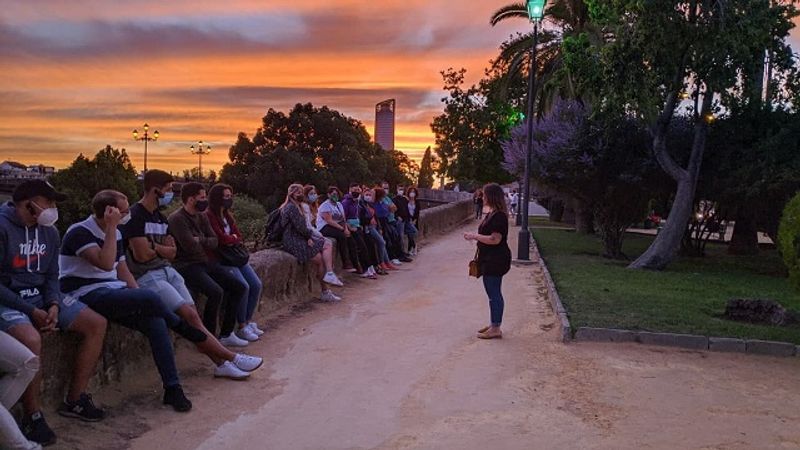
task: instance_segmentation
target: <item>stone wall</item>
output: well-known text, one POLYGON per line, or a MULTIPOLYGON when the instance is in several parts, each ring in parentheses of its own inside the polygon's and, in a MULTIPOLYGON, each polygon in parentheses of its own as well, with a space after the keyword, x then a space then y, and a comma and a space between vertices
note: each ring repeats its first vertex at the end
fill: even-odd
MULTIPOLYGON (((320 285, 307 266, 298 264, 295 258, 281 250, 262 250, 252 254, 250 262, 256 272, 265 283, 257 314, 263 319, 289 306, 307 301, 320 292, 320 285)), ((155 370, 147 340, 140 334, 110 323, 97 373, 91 383, 90 390, 94 390, 100 386, 115 382, 142 370, 155 370)), ((52 407, 61 400, 71 377, 72 366, 79 343, 77 337, 69 333, 59 333, 45 336, 42 366, 44 371, 43 400, 52 407)), ((468 199, 420 211, 420 237, 422 241, 433 239, 438 234, 449 231, 470 220, 473 214, 472 201, 468 199)), ((197 303, 202 312, 202 299, 197 303)), ((180 351, 191 351, 181 346, 180 351)), ((338 265, 339 258, 334 258, 338 265)))

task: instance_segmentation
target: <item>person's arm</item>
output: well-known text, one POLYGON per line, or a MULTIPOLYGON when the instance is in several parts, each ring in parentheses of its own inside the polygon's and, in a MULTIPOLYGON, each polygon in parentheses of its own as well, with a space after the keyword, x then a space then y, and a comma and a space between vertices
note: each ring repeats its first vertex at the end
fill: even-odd
MULTIPOLYGON (((48 307, 53 306, 59 307, 62 296, 59 283, 59 266, 58 257, 56 254, 55 257, 51 258, 50 263, 47 269, 43 295, 45 303, 48 307)), ((53 237, 52 242, 48 242, 48 245, 56 249, 60 248, 60 239, 57 231, 53 230, 50 230, 53 237)))
POLYGON ((199 214, 200 225, 201 231, 203 235, 200 239, 200 242, 204 249, 211 250, 217 249, 219 245, 219 241, 216 234, 210 224, 208 218, 207 214, 199 214))
POLYGON ((220 245, 227 246, 238 244, 240 241, 238 237, 234 236, 236 233, 235 226, 236 225, 229 221, 229 225, 231 228, 232 236, 225 233, 222 222, 215 214, 208 212, 207 215, 209 224, 220 245))
POLYGON ((117 228, 121 215, 118 209, 110 206, 107 206, 104 216, 104 220, 106 224, 104 229, 105 237, 102 248, 95 245, 86 247, 77 255, 82 257, 94 266, 102 270, 107 271, 113 270, 114 266, 118 259, 117 236, 117 228))
POLYGON ((129 269, 125 260, 120 261, 117 267, 117 271, 118 279, 125 282, 128 288, 139 288, 138 284, 129 269))
POLYGON ((296 231, 301 236, 306 239, 310 239, 312 235, 306 224, 305 216, 296 205, 290 204, 286 206, 285 211, 287 215, 287 218, 296 231))
POLYGON ((481 243, 492 246, 500 244, 502 240, 502 235, 498 232, 494 232, 490 235, 483 235, 476 233, 465 233, 464 235, 465 239, 470 240, 474 240, 481 243))
POLYGON ((170 232, 180 247, 188 254, 201 253, 203 250, 201 245, 191 232, 191 225, 188 218, 185 217, 181 210, 178 211, 170 215, 168 219, 170 232))

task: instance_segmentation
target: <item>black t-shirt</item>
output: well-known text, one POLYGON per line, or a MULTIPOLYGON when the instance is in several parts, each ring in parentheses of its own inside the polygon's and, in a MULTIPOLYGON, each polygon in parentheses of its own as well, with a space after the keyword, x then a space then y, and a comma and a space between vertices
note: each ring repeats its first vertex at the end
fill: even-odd
POLYGON ((169 265, 169 261, 157 256, 149 261, 136 261, 133 255, 128 242, 131 238, 145 237, 151 242, 155 244, 163 244, 164 238, 169 234, 168 221, 158 209, 150 213, 141 203, 137 203, 130 207, 131 218, 127 224, 120 227, 125 243, 126 243, 128 266, 135 278, 139 278, 149 271, 165 267, 169 265))
POLYGON ((483 275, 496 276, 503 276, 510 270, 511 256, 511 251, 507 244, 508 228, 508 217, 505 213, 499 212, 493 212, 484 219, 484 221, 480 224, 478 232, 482 235, 490 235, 494 233, 500 233, 502 237, 500 243, 496 245, 489 245, 478 242, 479 256, 479 261, 483 275))

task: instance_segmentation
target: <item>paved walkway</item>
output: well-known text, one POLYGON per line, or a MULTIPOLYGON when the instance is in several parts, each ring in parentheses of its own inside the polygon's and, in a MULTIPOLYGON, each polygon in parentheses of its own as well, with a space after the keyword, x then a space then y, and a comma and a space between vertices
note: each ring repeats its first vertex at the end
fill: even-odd
MULTIPOLYGON (((431 449, 775 449, 800 448, 800 358, 787 359, 710 353, 631 345, 558 344, 552 313, 542 297, 534 268, 514 268, 505 281, 506 308, 505 340, 478 341, 473 332, 488 321, 488 310, 481 283, 467 278, 467 262, 475 250, 459 236, 464 228, 426 246, 416 262, 379 281, 352 281, 342 305, 315 304, 314 309, 285 318, 252 351, 266 356, 269 362, 247 382, 214 381, 204 359, 182 349, 181 368, 196 409, 184 416, 156 406, 153 380, 143 382, 151 388, 121 387, 110 419, 102 424, 59 423, 61 435, 72 433, 64 448, 119 448, 122 439, 133 449, 431 449)), ((101 392, 100 399, 113 403, 114 395, 101 392)))

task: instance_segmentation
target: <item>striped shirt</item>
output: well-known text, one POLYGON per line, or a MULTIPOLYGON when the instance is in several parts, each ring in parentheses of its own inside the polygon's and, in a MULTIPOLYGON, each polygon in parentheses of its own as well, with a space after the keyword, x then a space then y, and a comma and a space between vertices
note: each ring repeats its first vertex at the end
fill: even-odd
POLYGON ((60 273, 59 278, 61 291, 66 294, 71 294, 79 297, 97 288, 109 288, 116 289, 125 287, 126 283, 118 279, 117 269, 118 263, 125 260, 122 238, 120 231, 116 229, 117 251, 117 258, 112 270, 107 271, 97 267, 81 256, 83 252, 93 247, 102 248, 106 237, 105 233, 99 226, 94 217, 90 216, 86 220, 76 223, 69 227, 62 242, 59 259, 60 273))

